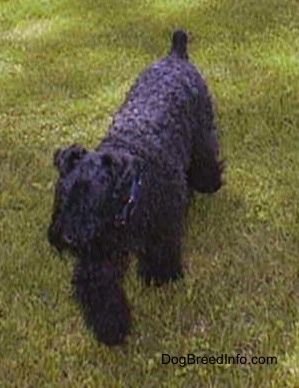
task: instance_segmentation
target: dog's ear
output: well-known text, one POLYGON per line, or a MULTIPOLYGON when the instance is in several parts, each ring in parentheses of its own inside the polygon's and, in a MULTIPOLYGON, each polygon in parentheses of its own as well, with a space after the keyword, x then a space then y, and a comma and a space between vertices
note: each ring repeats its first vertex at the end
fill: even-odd
POLYGON ((78 163, 87 152, 86 149, 76 144, 66 148, 61 148, 56 151, 55 150, 53 161, 54 165, 62 176, 66 176, 71 170, 73 170, 78 163))

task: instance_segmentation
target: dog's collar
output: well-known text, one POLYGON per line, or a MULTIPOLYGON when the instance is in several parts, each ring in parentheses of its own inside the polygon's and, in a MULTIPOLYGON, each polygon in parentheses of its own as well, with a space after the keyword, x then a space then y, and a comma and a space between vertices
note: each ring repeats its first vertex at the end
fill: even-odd
POLYGON ((130 190, 129 196, 120 213, 115 216, 115 220, 114 223, 116 227, 118 227, 125 226, 128 222, 135 209, 136 203, 137 203, 140 196, 140 190, 142 183, 142 179, 140 175, 137 175, 133 180, 130 190))

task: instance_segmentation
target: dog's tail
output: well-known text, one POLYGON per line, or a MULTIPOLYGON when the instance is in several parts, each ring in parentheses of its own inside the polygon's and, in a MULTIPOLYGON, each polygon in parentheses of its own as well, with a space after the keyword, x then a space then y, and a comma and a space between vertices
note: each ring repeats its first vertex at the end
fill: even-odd
POLYGON ((183 59, 188 59, 187 45, 188 41, 188 36, 186 32, 182 30, 175 30, 173 34, 172 40, 172 44, 170 54, 173 55, 173 54, 183 59))

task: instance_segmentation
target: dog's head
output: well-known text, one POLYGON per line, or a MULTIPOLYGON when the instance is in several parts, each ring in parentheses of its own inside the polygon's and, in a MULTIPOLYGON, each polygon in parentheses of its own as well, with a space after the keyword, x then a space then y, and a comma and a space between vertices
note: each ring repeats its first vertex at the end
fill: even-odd
POLYGON ((136 162, 131 155, 114 155, 110 153, 88 152, 80 146, 74 145, 67 148, 60 149, 54 153, 54 164, 60 174, 56 186, 52 221, 48 233, 50 243, 59 249, 68 248, 76 250, 85 248, 95 239, 99 240, 104 233, 127 223, 135 206, 140 194, 141 179, 136 167, 136 162))

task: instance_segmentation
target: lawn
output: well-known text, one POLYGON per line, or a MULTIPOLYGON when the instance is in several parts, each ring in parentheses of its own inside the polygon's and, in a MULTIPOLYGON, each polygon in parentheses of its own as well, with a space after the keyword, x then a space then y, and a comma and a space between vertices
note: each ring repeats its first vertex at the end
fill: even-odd
POLYGON ((297 0, 110 0, 2 0, 0 6, 0 285, 0 385, 6 387, 299 387, 299 215, 298 202, 299 180, 299 4, 297 0), (76 142, 90 148, 95 147, 104 135, 113 113, 123 101, 126 92, 141 70, 168 52, 172 30, 180 26, 191 32, 190 58, 203 72, 215 97, 222 144, 227 166, 225 174, 226 185, 214 196, 196 195, 189 214, 184 245, 184 262, 186 275, 183 281, 159 288, 145 287, 135 275, 136 264, 133 257, 126 279, 126 288, 134 316, 134 327, 124 346, 109 348, 98 344, 84 326, 81 315, 70 294, 72 259, 66 255, 61 258, 47 243, 46 232, 50 217, 56 173, 52 164, 53 151, 58 147, 76 142), (162 365, 163 352, 179 358, 193 353, 197 357, 226 355, 248 357, 277 357, 277 365, 236 364, 162 365))

